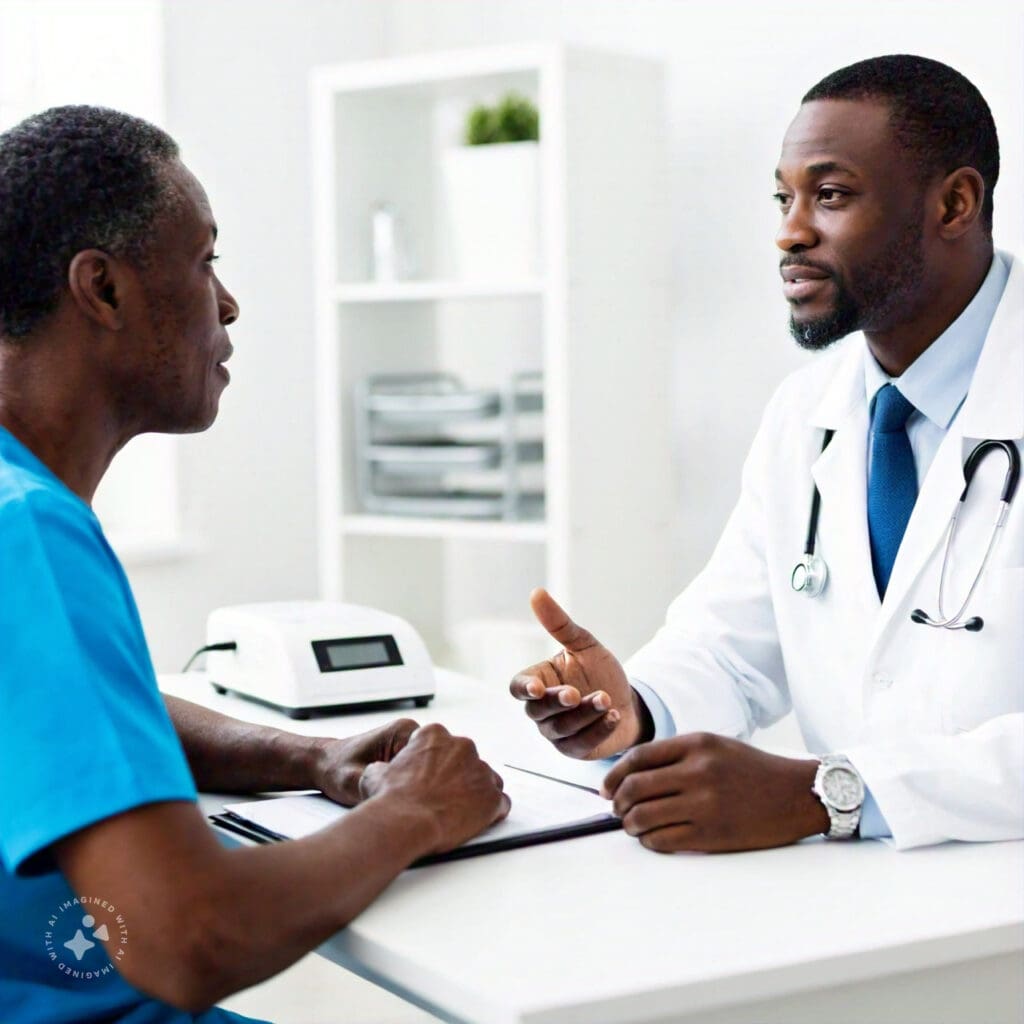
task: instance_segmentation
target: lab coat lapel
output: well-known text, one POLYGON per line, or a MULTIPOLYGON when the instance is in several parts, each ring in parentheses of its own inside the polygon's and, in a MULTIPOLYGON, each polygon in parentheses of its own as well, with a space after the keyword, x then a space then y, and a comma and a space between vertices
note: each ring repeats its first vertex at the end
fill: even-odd
POLYGON ((817 550, 830 567, 831 585, 849 588, 866 611, 878 610, 878 598, 871 567, 866 510, 866 466, 868 415, 864 393, 863 356, 864 338, 859 334, 849 339, 837 370, 811 416, 812 426, 836 431, 832 441, 811 466, 811 474, 821 494, 821 514, 817 550))
POLYGON ((939 557, 950 517, 964 487, 963 464, 966 453, 979 441, 986 438, 1019 439, 1024 435, 1024 268, 1018 260, 1014 260, 1003 297, 994 317, 963 407, 944 438, 920 487, 918 497, 895 561, 882 608, 881 629, 901 609, 907 595, 932 558, 939 557))

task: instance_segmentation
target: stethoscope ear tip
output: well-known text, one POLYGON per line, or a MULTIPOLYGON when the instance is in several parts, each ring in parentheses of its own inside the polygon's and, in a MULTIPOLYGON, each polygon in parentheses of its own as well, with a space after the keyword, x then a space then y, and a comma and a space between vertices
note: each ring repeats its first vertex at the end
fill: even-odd
POLYGON ((910 617, 913 622, 937 627, 953 629, 963 629, 970 632, 980 632, 984 625, 984 620, 978 616, 974 616, 962 623, 958 623, 954 620, 937 621, 933 620, 921 609, 914 609, 911 613, 910 617))

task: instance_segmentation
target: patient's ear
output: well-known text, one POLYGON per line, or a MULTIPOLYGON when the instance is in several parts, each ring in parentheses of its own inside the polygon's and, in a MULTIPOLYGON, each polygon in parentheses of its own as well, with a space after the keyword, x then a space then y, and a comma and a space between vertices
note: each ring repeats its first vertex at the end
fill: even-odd
POLYGON ((79 252, 72 258, 68 272, 68 283, 72 299, 81 314, 106 330, 117 331, 123 327, 124 319, 120 308, 126 281, 124 264, 101 250, 91 249, 79 252))

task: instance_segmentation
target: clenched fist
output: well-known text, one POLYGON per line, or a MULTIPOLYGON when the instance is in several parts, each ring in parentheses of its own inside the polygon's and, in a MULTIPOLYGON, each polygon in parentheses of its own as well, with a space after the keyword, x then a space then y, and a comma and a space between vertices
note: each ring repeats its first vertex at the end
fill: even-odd
POLYGON ((411 818, 425 818, 432 829, 434 837, 427 853, 445 852, 462 844, 508 814, 511 803, 503 791, 503 780, 478 754, 472 741, 463 737, 454 737, 440 724, 429 724, 416 730, 392 760, 370 763, 363 772, 359 784, 360 794, 365 799, 388 800, 411 818))

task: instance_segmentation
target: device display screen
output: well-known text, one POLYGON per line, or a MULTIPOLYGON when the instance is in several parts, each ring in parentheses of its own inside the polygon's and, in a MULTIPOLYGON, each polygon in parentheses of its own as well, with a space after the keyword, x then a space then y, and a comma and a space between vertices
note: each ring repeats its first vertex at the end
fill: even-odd
POLYGON ((328 672, 353 670, 404 664, 393 635, 374 636, 312 641, 312 647, 321 671, 328 672))

